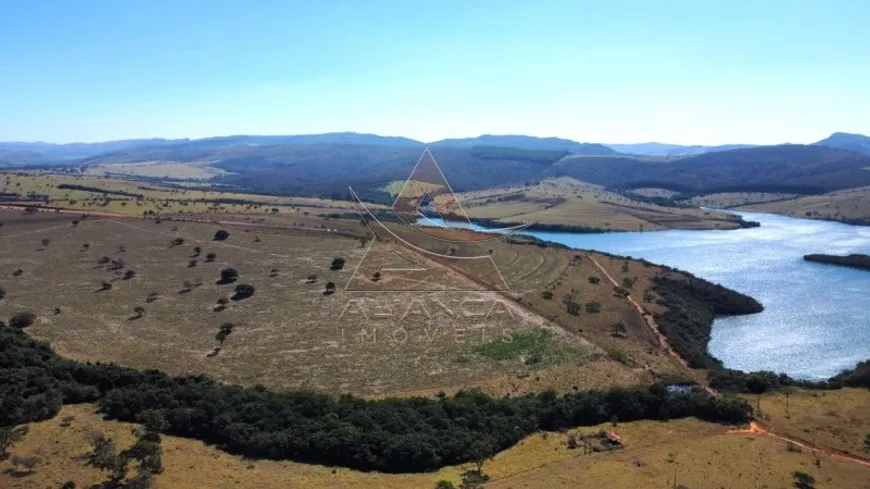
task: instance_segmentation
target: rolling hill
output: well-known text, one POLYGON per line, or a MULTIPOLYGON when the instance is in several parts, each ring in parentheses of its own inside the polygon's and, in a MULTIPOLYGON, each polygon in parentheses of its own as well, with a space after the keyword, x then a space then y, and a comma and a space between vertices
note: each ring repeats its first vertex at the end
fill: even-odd
POLYGON ((827 192, 860 186, 870 185, 870 157, 854 152, 818 145, 781 145, 741 149, 704 154, 666 162, 646 161, 639 158, 615 157, 566 157, 546 171, 547 176, 567 176, 608 187, 629 188, 662 188, 687 193, 740 192, 754 191, 810 194, 827 192))
POLYGON ((548 138, 542 138, 520 135, 492 135, 487 134, 472 138, 446 139, 428 144, 434 149, 444 147, 458 147, 493 146, 532 150, 555 151, 563 151, 570 154, 587 155, 616 155, 617 151, 605 145, 592 143, 581 143, 571 140, 552 137, 548 138))
POLYGON ((858 152, 866 155, 870 155, 870 137, 858 134, 852 134, 839 132, 833 134, 829 137, 814 144, 858 152))

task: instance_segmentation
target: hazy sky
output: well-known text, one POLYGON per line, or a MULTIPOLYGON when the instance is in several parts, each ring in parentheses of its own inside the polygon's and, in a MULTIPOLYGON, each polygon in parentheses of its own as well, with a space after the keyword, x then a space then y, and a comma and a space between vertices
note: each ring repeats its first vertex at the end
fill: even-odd
POLYGON ((235 134, 281 134, 353 131, 406 136, 426 141, 450 137, 516 133, 609 143, 657 141, 690 144, 814 142, 835 131, 870 133, 870 2, 864 0, 768 1, 513 1, 376 0, 291 2, 287 1, 25 1, 0 1, 0 140, 89 141, 146 137, 194 138, 235 134))

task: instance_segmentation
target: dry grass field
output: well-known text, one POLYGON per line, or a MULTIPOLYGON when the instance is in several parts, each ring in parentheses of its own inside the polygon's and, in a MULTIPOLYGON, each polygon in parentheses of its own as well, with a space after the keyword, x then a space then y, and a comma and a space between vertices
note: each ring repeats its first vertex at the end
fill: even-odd
POLYGON ((763 395, 759 398, 751 395, 743 396, 754 406, 759 406, 761 413, 759 417, 767 428, 776 432, 806 442, 809 446, 827 447, 870 458, 870 453, 864 452, 864 438, 870 431, 870 390, 854 388, 831 391, 813 391, 794 389, 788 397, 787 401, 784 393, 772 393, 763 395))
POLYGON ((493 189, 461 194, 457 196, 470 218, 494 219, 498 222, 513 223, 534 223, 583 227, 614 230, 645 231, 668 229, 734 229, 740 226, 734 217, 728 214, 697 209, 666 207, 639 202, 606 190, 602 187, 568 178, 560 178, 543 181, 536 185, 493 189))
POLYGON ((228 173, 223 170, 212 166, 208 163, 197 162, 149 161, 144 162, 104 164, 87 167, 84 174, 98 176, 113 176, 136 177, 178 179, 205 180, 228 173))
MULTIPOLYGON (((817 467, 812 453, 789 451, 785 442, 766 436, 727 432, 727 427, 690 419, 665 422, 647 421, 581 428, 565 433, 542 433, 531 436, 485 463, 484 471, 492 480, 484 487, 505 489, 576 488, 673 488, 675 476, 677 483, 689 488, 720 487, 743 489, 792 487, 794 471, 806 472, 815 477, 819 488, 866 489, 870 476, 870 468, 824 456, 817 467), (600 430, 616 431, 626 444, 624 449, 585 455, 582 449, 568 449, 568 434, 591 434, 600 430)), ((156 477, 156 489, 238 488, 357 489, 432 489, 439 480, 451 481, 458 486, 463 472, 472 465, 446 467, 434 473, 395 475, 372 473, 287 462, 248 460, 222 452, 197 441, 166 436, 162 440, 164 472, 156 477)), ((56 418, 31 425, 26 438, 9 449, 12 455, 26 456, 37 453, 43 461, 30 474, 25 470, 15 471, 9 461, 0 462, 0 488, 57 488, 65 481, 74 480, 79 488, 105 480, 105 474, 85 464, 90 449, 86 435, 96 430, 114 438, 120 448, 132 442, 131 425, 102 420, 91 405, 64 406, 56 418), (61 419, 74 417, 68 427, 61 427, 61 419)))
POLYGON ((862 188, 849 189, 816 196, 808 196, 787 200, 745 206, 736 208, 738 210, 777 213, 801 218, 820 219, 842 221, 862 221, 870 224, 870 187, 860 187, 862 188))
MULTIPOLYGON (((73 225, 76 215, 1 211, 0 284, 8 293, 0 305, 0 318, 29 309, 39 317, 28 333, 50 342, 59 353, 80 360, 111 362, 142 368, 158 368, 173 374, 205 373, 225 382, 283 388, 311 387, 376 397, 394 393, 431 393, 477 387, 496 394, 644 384, 657 375, 685 373, 685 369, 664 352, 626 299, 615 295, 607 280, 594 285, 587 280, 598 273, 592 262, 569 250, 493 241, 474 245, 492 250, 492 258, 512 288, 504 294, 487 291, 470 275, 435 266, 416 278, 394 278, 387 273, 377 284, 366 272, 358 278, 372 288, 343 290, 367 248, 363 246, 364 227, 356 221, 315 219, 304 227, 289 225, 290 216, 280 215, 220 224, 91 217, 73 225), (508 348, 508 353, 491 353, 504 338, 547 330, 548 337, 508 348), (582 305, 598 301, 601 311, 567 314, 564 299, 568 296, 582 305), (231 300, 237 284, 253 284, 256 294, 242 300, 231 300), (221 269, 234 267, 240 275, 235 284, 217 284, 221 269), (237 325, 219 350, 216 335, 224 321, 237 325), (231 232, 226 242, 211 239, 222 226, 231 232), (412 289, 413 283, 444 284, 441 289, 412 289), (123 268, 111 271, 112 263, 99 263, 102 257, 123 262, 123 268), (342 270, 329 269, 337 256, 347 260, 342 270), (324 295, 326 282, 335 282, 336 292, 324 295), (392 283, 405 292, 382 292, 392 283), (217 304, 221 298, 229 300, 223 311, 217 304), (205 261, 209 252, 217 255, 213 263, 205 261), (625 331, 614 335, 616 323, 625 331), (125 280, 127 270, 136 274, 125 280)), ((597 257, 619 279, 637 277, 633 294, 641 298, 657 268, 597 257)))

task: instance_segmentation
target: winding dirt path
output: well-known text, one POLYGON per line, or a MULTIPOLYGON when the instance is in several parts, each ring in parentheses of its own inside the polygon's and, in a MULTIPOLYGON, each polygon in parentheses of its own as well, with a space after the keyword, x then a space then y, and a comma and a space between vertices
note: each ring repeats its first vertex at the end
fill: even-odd
MULTIPOLYGON (((675 351, 661 332, 658 325, 652 315, 650 314, 629 294, 625 297, 635 308, 648 327, 657 337, 661 347, 690 371, 692 371, 688 361, 675 351)), ((608 280, 612 283, 614 287, 621 287, 614 277, 591 255, 587 253, 585 255, 608 280)), ((703 389, 717 398, 720 394, 715 390, 705 383, 701 382, 703 389)))
POLYGON ((748 428, 727 430, 727 434, 745 434, 762 435, 767 436, 811 450, 815 453, 821 453, 827 456, 858 464, 866 467, 870 467, 870 460, 835 449, 823 446, 817 447, 803 440, 776 433, 764 428, 758 423, 753 420, 748 428))

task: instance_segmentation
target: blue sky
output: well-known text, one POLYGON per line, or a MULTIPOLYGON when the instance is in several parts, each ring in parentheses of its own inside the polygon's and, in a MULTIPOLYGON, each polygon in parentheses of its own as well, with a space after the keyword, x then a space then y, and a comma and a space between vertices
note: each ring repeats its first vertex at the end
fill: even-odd
POLYGON ((870 133, 870 2, 862 1, 542 1, 251 1, 24 1, 0 0, 0 140, 67 142, 147 137, 193 138, 235 134, 284 134, 353 131, 406 136, 425 141, 490 133, 564 137, 581 141, 616 143, 656 141, 689 144, 813 142, 835 131, 870 133))

